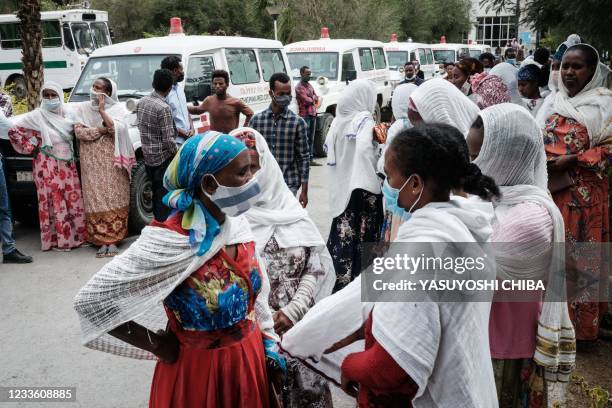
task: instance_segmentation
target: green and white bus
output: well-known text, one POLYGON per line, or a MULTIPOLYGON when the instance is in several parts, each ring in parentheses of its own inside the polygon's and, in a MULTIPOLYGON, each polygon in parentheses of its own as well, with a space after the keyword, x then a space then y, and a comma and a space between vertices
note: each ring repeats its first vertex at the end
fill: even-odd
MULTIPOLYGON (((41 12, 43 39, 43 58, 45 79, 57 82, 66 90, 73 88, 89 56, 94 50, 111 44, 111 38, 108 26, 108 12, 86 9, 72 9, 55 11, 41 12)), ((22 43, 20 33, 20 22, 15 14, 0 15, 0 86, 15 85, 14 93, 19 98, 26 96, 26 87, 22 69, 22 43)))

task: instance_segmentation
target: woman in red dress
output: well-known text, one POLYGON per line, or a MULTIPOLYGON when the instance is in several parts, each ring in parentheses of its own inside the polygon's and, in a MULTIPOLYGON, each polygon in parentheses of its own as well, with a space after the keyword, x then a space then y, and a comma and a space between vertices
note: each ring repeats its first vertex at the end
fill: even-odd
POLYGON ((548 159, 549 185, 553 198, 564 218, 566 233, 566 241, 571 247, 572 253, 578 252, 578 258, 574 259, 574 271, 568 270, 568 281, 580 284, 589 275, 593 276, 593 283, 578 291, 571 290, 572 284, 568 284, 570 303, 570 314, 575 327, 577 340, 596 340, 600 321, 607 308, 607 300, 599 293, 605 288, 599 284, 606 275, 605 264, 601 257, 584 254, 588 244, 609 242, 608 174, 609 162, 612 151, 612 91, 602 87, 602 74, 596 50, 587 44, 580 44, 568 48, 561 63, 559 90, 554 101, 554 109, 546 122, 544 140, 548 159), (580 280, 572 274, 577 271, 581 274, 580 280))
POLYGON ((134 358, 158 358, 151 389, 149 407, 266 407, 270 403, 268 371, 276 382, 282 377, 286 362, 278 353, 277 338, 268 304, 269 282, 256 254, 253 238, 245 218, 237 216, 246 211, 259 194, 260 188, 250 171, 250 160, 245 145, 233 137, 215 132, 209 132, 188 139, 166 171, 165 185, 169 192, 163 201, 176 211, 163 223, 154 223, 144 230, 139 240, 95 275, 77 295, 75 307, 81 319, 84 343, 90 347, 134 358), (162 301, 167 319, 158 320, 152 311, 162 301))

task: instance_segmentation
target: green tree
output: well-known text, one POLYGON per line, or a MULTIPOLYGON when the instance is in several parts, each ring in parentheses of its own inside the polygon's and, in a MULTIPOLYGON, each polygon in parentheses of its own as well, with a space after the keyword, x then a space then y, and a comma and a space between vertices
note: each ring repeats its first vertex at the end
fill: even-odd
POLYGON ((41 17, 40 13, 41 9, 39 0, 22 0, 17 16, 20 20, 20 31, 22 43, 22 57, 23 71, 26 83, 28 109, 31 110, 37 107, 40 101, 39 95, 44 79, 42 52, 42 32, 41 17))
POLYGON ((401 24, 401 32, 406 38, 411 37, 414 41, 423 42, 438 42, 441 36, 445 35, 447 42, 461 42, 464 32, 470 31, 469 11, 471 4, 469 0, 399 0, 398 2, 402 11, 401 24))

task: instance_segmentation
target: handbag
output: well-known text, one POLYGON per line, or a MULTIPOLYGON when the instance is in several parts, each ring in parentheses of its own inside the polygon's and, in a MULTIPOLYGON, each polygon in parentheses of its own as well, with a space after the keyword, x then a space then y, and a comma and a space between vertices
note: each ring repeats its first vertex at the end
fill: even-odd
POLYGON ((553 194, 571 187, 574 185, 574 181, 570 175, 568 171, 549 171, 548 176, 548 188, 551 194, 553 194))

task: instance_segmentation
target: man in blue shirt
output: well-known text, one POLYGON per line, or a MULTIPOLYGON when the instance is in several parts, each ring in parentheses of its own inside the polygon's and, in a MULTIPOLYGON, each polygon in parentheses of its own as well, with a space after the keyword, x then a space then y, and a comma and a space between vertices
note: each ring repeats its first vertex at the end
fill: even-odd
POLYGON ((173 81, 173 85, 171 90, 166 99, 171 108, 173 117, 177 131, 177 136, 176 140, 177 146, 182 145, 186 139, 195 134, 193 124, 187 106, 186 97, 184 91, 184 86, 182 83, 184 79, 184 70, 180 58, 176 56, 168 56, 161 61, 161 69, 167 69, 172 73, 173 81))

